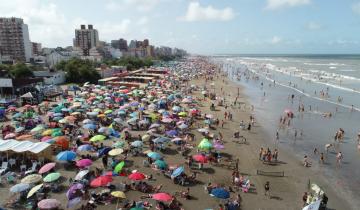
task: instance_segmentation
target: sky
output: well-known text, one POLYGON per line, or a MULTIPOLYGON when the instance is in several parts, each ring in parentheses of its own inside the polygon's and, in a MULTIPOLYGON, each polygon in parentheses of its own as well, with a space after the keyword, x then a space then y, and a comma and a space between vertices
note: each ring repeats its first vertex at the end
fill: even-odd
POLYGON ((0 0, 0 17, 21 17, 29 27, 31 41, 42 43, 43 47, 71 46, 75 28, 79 28, 81 24, 93 24, 98 31, 100 40, 109 42, 113 39, 123 38, 140 40, 148 38, 151 44, 158 46, 166 46, 183 48, 191 53, 208 55, 213 54, 300 54, 305 53, 320 54, 351 54, 360 53, 360 0, 0 0))

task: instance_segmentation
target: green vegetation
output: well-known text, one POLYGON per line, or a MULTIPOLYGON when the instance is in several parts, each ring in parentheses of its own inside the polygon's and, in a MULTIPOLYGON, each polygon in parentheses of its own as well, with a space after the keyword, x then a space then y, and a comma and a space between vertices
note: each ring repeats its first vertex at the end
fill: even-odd
POLYGON ((17 63, 19 64, 11 65, 0 64, 0 70, 5 70, 8 75, 14 78, 22 78, 31 77, 35 76, 33 74, 34 67, 26 65, 27 64, 21 63, 17 63))
POLYGON ((109 59, 104 61, 104 63, 110 66, 124 66, 128 69, 126 70, 134 70, 145 67, 149 67, 153 65, 153 60, 150 58, 145 58, 143 59, 135 57, 122 57, 124 58, 114 59, 109 59))
POLYGON ((56 65, 56 69, 58 70, 62 70, 66 72, 66 82, 73 83, 86 83, 84 82, 96 83, 100 77, 99 73, 97 72, 95 68, 96 64, 94 62, 87 60, 82 60, 77 58, 73 58, 68 61, 62 61, 56 65))

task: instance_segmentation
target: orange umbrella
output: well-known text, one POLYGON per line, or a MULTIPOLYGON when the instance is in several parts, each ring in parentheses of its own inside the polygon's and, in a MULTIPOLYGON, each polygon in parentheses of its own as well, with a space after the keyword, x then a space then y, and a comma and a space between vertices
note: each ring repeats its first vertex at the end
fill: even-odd
POLYGON ((61 149, 68 149, 69 147, 69 140, 64 136, 60 136, 56 138, 55 143, 57 145, 61 147, 63 148, 61 149))
POLYGON ((16 137, 16 140, 21 140, 32 139, 32 135, 26 134, 24 135, 23 135, 16 137))

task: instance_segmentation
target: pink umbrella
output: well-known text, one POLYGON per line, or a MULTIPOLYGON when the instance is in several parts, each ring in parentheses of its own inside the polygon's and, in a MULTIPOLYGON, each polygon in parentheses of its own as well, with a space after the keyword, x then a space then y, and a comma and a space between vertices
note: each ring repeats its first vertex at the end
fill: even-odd
POLYGON ((15 137, 17 135, 13 133, 10 133, 8 134, 3 138, 6 139, 10 139, 15 137))
POLYGON ((83 168, 83 167, 87 167, 91 165, 92 165, 92 160, 88 159, 80 159, 82 160, 78 160, 76 163, 76 166, 83 168))
POLYGON ((40 209, 53 209, 58 208, 61 204, 58 200, 54 199, 44 199, 42 200, 37 204, 40 209))
POLYGON ((207 161, 207 160, 206 156, 201 154, 196 154, 198 155, 194 155, 193 158, 195 161, 202 163, 206 163, 207 161))
POLYGON ((50 136, 45 136, 41 138, 42 143, 43 142, 47 142, 46 141, 53 138, 50 136))
POLYGON ((169 118, 165 118, 161 120, 161 121, 165 123, 169 123, 173 121, 173 119, 169 118))
POLYGON ((55 167, 56 163, 52 162, 53 163, 48 163, 41 167, 38 173, 41 174, 45 173, 49 171, 55 167))
POLYGON ((166 193, 157 193, 152 195, 152 199, 159 201, 161 201, 168 202, 172 200, 173 198, 170 194, 166 193))

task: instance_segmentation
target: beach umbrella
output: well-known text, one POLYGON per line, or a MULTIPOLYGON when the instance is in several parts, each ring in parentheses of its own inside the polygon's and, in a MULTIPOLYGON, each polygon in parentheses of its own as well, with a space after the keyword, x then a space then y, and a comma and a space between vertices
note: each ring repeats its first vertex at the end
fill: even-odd
POLYGON ((23 127, 19 127, 14 130, 16 131, 14 132, 19 133, 25 130, 25 128, 23 127))
POLYGON ((12 139, 16 137, 16 134, 12 133, 8 133, 10 134, 5 135, 4 139, 6 140, 7 139, 12 139))
POLYGON ((182 130, 188 128, 188 127, 189 126, 184 123, 181 124, 177 127, 182 130))
POLYGON ((169 194, 167 193, 155 193, 157 194, 152 194, 151 198, 158 201, 169 202, 174 198, 169 194))
POLYGON ((55 144, 59 146, 63 149, 68 149, 69 147, 69 140, 64 136, 58 136, 60 137, 56 137, 55 142, 55 144))
POLYGON ((173 137, 178 135, 178 132, 175 130, 169 130, 171 131, 167 131, 166 134, 168 136, 173 137))
POLYGON ((159 144, 166 143, 164 142, 169 142, 170 140, 170 139, 166 137, 161 136, 159 137, 155 139, 154 138, 154 143, 159 144))
POLYGON ((106 154, 109 154, 107 153, 113 149, 110 147, 104 147, 98 151, 98 156, 100 157, 106 154))
POLYGON ((13 186, 10 188, 10 192, 15 193, 23 192, 24 191, 29 189, 30 187, 30 185, 26 183, 21 183, 17 184, 13 186))
POLYGON ((77 166, 81 168, 87 167, 92 165, 93 161, 92 163, 92 160, 88 159, 80 159, 82 160, 78 160, 76 163, 76 167, 77 166))
POLYGON ((55 167, 56 163, 52 162, 50 163, 48 163, 41 167, 38 173, 41 174, 43 174, 49 171, 55 167))
POLYGON ((115 174, 116 173, 119 173, 125 165, 125 163, 126 162, 122 161, 116 165, 114 169, 115 174))
POLYGON ((134 207, 129 210, 144 210, 144 208, 138 207, 134 207))
POLYGON ((175 138, 170 141, 177 143, 175 142, 184 141, 182 138, 178 137, 175 138))
POLYGON ((32 135, 26 134, 24 135, 18 136, 17 135, 16 140, 21 140, 32 139, 32 135))
POLYGON ((81 180, 83 177, 89 173, 89 170, 82 170, 78 172, 74 179, 77 180, 81 180))
POLYGON ((111 156, 115 156, 119 155, 123 153, 123 149, 119 148, 115 149, 112 149, 111 152, 110 150, 108 154, 111 156))
POLYGON ((80 183, 76 183, 72 185, 71 185, 69 189, 66 193, 66 197, 70 200, 75 198, 75 193, 79 190, 83 189, 84 187, 84 185, 80 183))
POLYGON ((157 123, 154 123, 150 125, 149 129, 157 128, 161 126, 161 125, 157 123))
POLYGON ((55 172, 57 173, 51 173, 46 176, 43 180, 45 182, 53 182, 59 179, 61 175, 62 174, 55 172))
POLYGON ((66 124, 70 122, 68 120, 63 118, 64 119, 59 120, 58 122, 62 124, 66 124))
POLYGON ((142 147, 143 146, 143 142, 139 140, 137 140, 133 142, 132 141, 131 146, 136 147, 142 147))
POLYGON ((177 106, 173 106, 175 107, 172 107, 172 110, 175 112, 180 112, 181 111, 181 107, 177 106))
POLYGON ((62 161, 71 161, 75 159, 76 157, 76 153, 71 151, 62 151, 64 152, 60 152, 56 157, 57 157, 57 160, 62 161))
POLYGON ((88 119, 86 119, 81 122, 84 124, 89 124, 93 123, 92 120, 88 119))
POLYGON ((184 172, 184 168, 185 167, 181 166, 177 168, 176 168, 171 175, 171 177, 176 177, 180 175, 184 172))
POLYGON ((146 134, 142 136, 142 140, 144 141, 148 141, 151 137, 150 135, 146 134))
POLYGON ((73 208, 74 207, 78 204, 81 203, 82 199, 82 197, 75 197, 75 198, 68 200, 66 208, 69 209, 73 208))
POLYGON ((121 198, 125 199, 126 197, 125 193, 121 191, 114 191, 110 193, 112 194, 111 195, 117 198, 121 198))
POLYGON ((170 123, 174 120, 173 119, 169 118, 163 118, 161 121, 161 122, 166 123, 170 123))
POLYGON ((34 194, 40 190, 43 185, 44 184, 40 184, 35 186, 28 192, 27 197, 28 198, 29 198, 34 195, 34 194))
POLYGON ((187 113, 185 112, 182 112, 178 113, 178 116, 182 117, 186 117, 187 115, 187 113))
POLYGON ((91 130, 95 130, 96 129, 96 125, 94 124, 84 124, 83 127, 85 129, 91 130))
POLYGON ((202 150, 208 150, 212 148, 213 147, 212 144, 206 139, 204 139, 199 143, 198 148, 202 150))
POLYGON ((39 125, 37 126, 31 130, 31 133, 38 133, 42 131, 43 129, 44 131, 44 129, 43 125, 39 125))
POLYGON ((38 174, 32 174, 27 176, 21 180, 21 183, 32 184, 40 182, 42 180, 42 176, 38 174))
POLYGON ((214 188, 213 190, 212 188, 211 195, 217 198, 223 199, 227 199, 230 198, 230 193, 226 190, 223 188, 214 188))
POLYGON ((193 155, 193 159, 198 162, 201 163, 206 163, 207 161, 207 157, 205 155, 199 154, 195 154, 197 155, 193 155))
POLYGON ((152 159, 157 160, 162 158, 162 157, 159 153, 155 152, 150 152, 146 155, 152 159))
POLYGON ((163 169, 163 170, 167 168, 167 165, 165 161, 158 159, 154 162, 154 163, 158 168, 163 169))
POLYGON ((61 202, 55 199, 44 199, 37 203, 38 207, 38 208, 43 209, 53 209, 57 208, 61 206, 61 202))
POLYGON ((225 148, 223 144, 217 143, 216 144, 215 142, 214 147, 216 150, 220 150, 225 148))
POLYGON ((90 139, 91 142, 95 142, 102 141, 107 137, 103 135, 96 135, 94 136, 90 139))
POLYGON ((53 138, 50 136, 45 136, 41 138, 41 141, 44 142, 53 138))
POLYGON ((114 111, 112 110, 107 110, 103 113, 106 114, 110 114, 114 111))
POLYGON ((139 119, 136 117, 134 117, 126 121, 129 125, 130 124, 135 122, 139 119))
POLYGON ((77 149, 78 152, 91 151, 93 151, 93 147, 92 146, 88 144, 83 144, 85 145, 80 145, 77 149))
POLYGON ((120 148, 124 147, 125 143, 122 141, 118 141, 116 142, 111 146, 115 148, 120 148))
POLYGON ((112 181, 112 177, 110 176, 100 176, 91 181, 90 186, 93 187, 98 187, 105 186, 112 181))
POLYGON ((131 180, 138 181, 142 180, 146 178, 145 175, 139 172, 136 172, 131 174, 127 177, 131 180))

